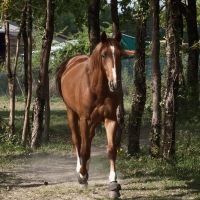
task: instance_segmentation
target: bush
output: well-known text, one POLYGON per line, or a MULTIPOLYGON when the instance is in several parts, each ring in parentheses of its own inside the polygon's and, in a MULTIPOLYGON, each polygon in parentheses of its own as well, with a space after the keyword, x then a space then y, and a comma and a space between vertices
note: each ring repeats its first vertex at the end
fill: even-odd
POLYGON ((171 177, 179 179, 191 179, 199 177, 200 171, 200 156, 199 158, 200 151, 199 147, 200 143, 200 137, 195 134, 190 134, 190 136, 186 135, 187 134, 180 131, 179 130, 176 145, 177 149, 175 159, 170 161, 170 162, 163 159, 159 159, 148 156, 148 149, 145 147, 142 148, 141 153, 134 157, 130 157, 130 156, 125 149, 122 149, 118 152, 119 158, 117 163, 120 170, 126 177, 139 177, 143 176, 166 177, 171 177))
POLYGON ((88 36, 87 27, 83 26, 83 31, 76 34, 72 37, 69 39, 72 39, 68 42, 66 44, 63 49, 60 50, 55 53, 54 52, 53 59, 51 61, 50 68, 51 74, 55 74, 55 71, 60 64, 65 60, 73 56, 81 54, 89 54, 89 43, 88 36))
POLYGON ((8 125, 4 120, 0 118, 0 134, 1 132, 0 137, 0 144, 4 143, 8 140, 9 130, 9 126, 8 125))

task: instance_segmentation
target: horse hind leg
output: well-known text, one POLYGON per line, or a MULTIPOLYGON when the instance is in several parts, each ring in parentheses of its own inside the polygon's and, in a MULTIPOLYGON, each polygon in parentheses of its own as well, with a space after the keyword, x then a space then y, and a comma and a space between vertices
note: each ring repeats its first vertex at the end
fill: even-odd
POLYGON ((90 156, 91 148, 91 144, 89 136, 89 129, 88 120, 86 118, 82 117, 81 119, 80 117, 80 123, 81 141, 81 147, 80 151, 81 165, 79 177, 79 183, 82 184, 87 185, 88 175, 88 167, 90 156))
POLYGON ((72 110, 68 108, 67 111, 68 120, 69 126, 71 130, 71 134, 72 142, 74 148, 76 152, 77 160, 76 172, 79 173, 80 171, 81 166, 80 159, 80 144, 81 140, 78 128, 78 117, 76 113, 72 110))

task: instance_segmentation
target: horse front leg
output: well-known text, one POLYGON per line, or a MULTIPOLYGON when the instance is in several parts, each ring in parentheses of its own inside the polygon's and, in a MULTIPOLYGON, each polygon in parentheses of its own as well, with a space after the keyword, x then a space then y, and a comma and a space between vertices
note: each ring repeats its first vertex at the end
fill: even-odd
POLYGON ((116 131, 117 127, 117 121, 108 119, 105 119, 105 125, 107 137, 108 147, 107 145, 107 149, 108 157, 110 162, 110 166, 109 183, 109 190, 110 190, 109 194, 111 198, 115 198, 120 197, 119 189, 120 191, 121 189, 121 188, 120 184, 117 183, 117 179, 116 168, 115 161, 116 163, 117 150, 115 142, 116 131))
POLYGON ((80 124, 81 140, 80 157, 81 166, 80 167, 80 172, 78 178, 79 183, 85 185, 87 185, 88 175, 88 167, 89 163, 88 163, 90 158, 91 146, 89 135, 89 128, 88 123, 86 118, 80 118, 80 124))
POLYGON ((77 159, 77 163, 76 170, 78 174, 80 170, 80 144, 81 140, 78 128, 78 117, 76 113, 72 110, 69 108, 67 108, 68 121, 69 125, 69 126, 71 130, 72 143, 74 148, 76 152, 77 159))

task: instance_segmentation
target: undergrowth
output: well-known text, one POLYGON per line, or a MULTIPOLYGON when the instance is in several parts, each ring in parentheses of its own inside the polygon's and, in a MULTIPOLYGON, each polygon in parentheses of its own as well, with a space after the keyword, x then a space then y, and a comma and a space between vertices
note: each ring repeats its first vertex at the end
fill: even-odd
POLYGON ((125 149, 119 150, 118 155, 118 167, 122 173, 126 178, 131 177, 151 176, 160 177, 165 177, 181 179, 187 180, 196 179, 200 180, 200 147, 199 149, 200 143, 200 135, 192 135, 190 139, 190 145, 188 145, 188 137, 186 137, 180 133, 176 143, 176 155, 174 159, 169 162, 161 158, 152 158, 149 154, 147 147, 141 147, 141 151, 138 155, 134 157, 130 157, 130 156, 125 149))

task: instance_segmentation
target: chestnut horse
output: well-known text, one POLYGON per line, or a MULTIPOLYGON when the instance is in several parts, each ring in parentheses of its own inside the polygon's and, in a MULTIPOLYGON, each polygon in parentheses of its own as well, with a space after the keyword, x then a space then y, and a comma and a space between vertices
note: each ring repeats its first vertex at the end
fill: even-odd
POLYGON ((80 184, 87 184, 90 154, 91 150, 91 143, 95 133, 95 128, 99 123, 103 122, 105 126, 107 138, 107 150, 110 163, 110 175, 109 173, 110 190, 114 192, 114 197, 120 196, 119 190, 120 186, 117 182, 116 168, 115 166, 116 156, 117 152, 115 142, 116 129, 118 124, 117 119, 117 109, 120 103, 120 95, 122 95, 120 88, 121 60, 121 56, 134 53, 130 51, 128 52, 122 50, 120 46, 121 34, 117 34, 115 38, 107 38, 107 37, 104 31, 101 36, 101 42, 96 47, 90 56, 84 55, 78 55, 64 62, 59 69, 57 76, 57 83, 59 87, 60 93, 66 105, 69 125, 71 130, 73 145, 76 151, 77 159, 77 165, 76 170, 78 174, 78 180, 80 184), (80 125, 80 135, 79 130, 78 125, 80 125))

